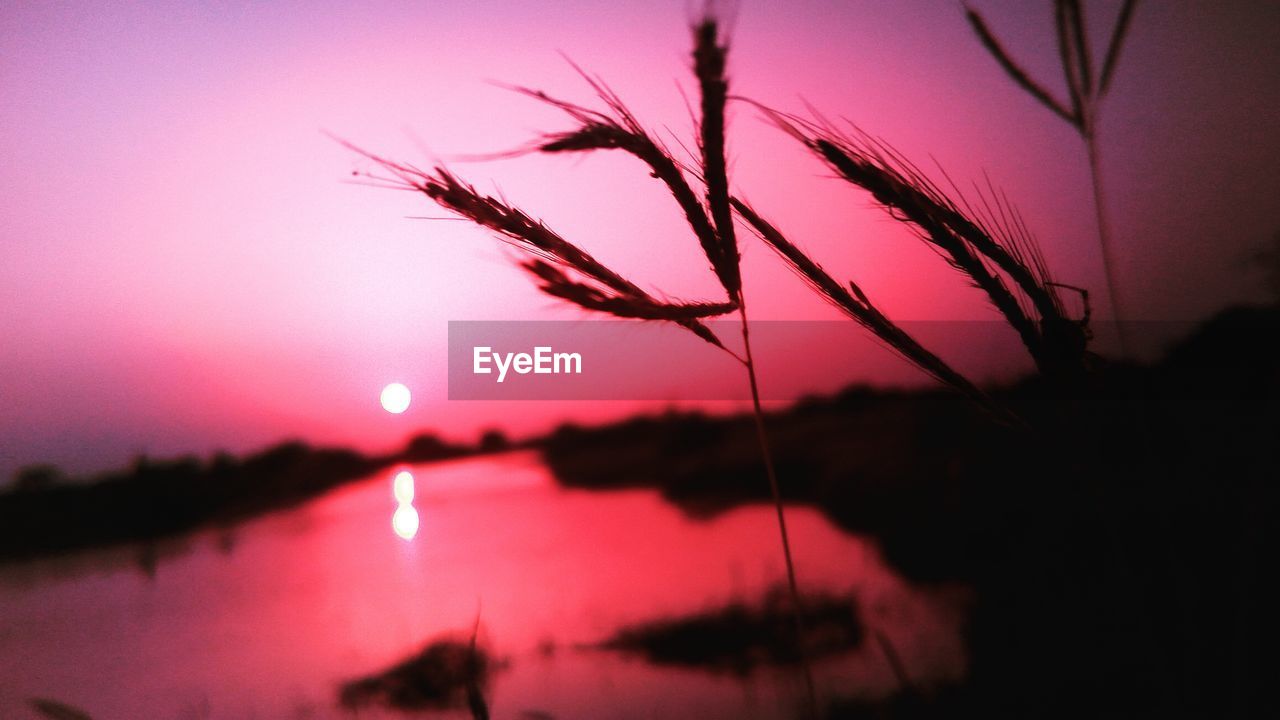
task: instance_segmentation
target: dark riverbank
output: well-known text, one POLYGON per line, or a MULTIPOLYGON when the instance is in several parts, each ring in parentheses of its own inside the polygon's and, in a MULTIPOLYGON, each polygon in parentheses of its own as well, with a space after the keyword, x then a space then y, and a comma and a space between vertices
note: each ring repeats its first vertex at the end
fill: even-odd
MULTIPOLYGON (((1134 512, 1195 508, 1198 499, 1263 491, 1261 481, 1280 465, 1273 433, 1280 420, 1280 359, 1270 345, 1280 333, 1280 311, 1242 308, 1218 316, 1156 365, 1147 367, 1102 363, 1072 387, 1053 386, 1034 378, 989 393, 1028 422, 1023 427, 999 424, 963 397, 945 390, 899 391, 854 387, 832 397, 806 399, 766 419, 785 500, 817 506, 844 528, 879 538, 893 565, 917 580, 971 579, 977 571, 978 544, 994 519, 1032 521, 1072 504, 1093 502, 1134 512)), ((769 494, 750 415, 717 418, 695 413, 667 413, 594 428, 564 426, 541 441, 544 458, 561 483, 595 489, 653 487, 692 515, 712 515, 744 502, 767 502, 769 494)))
POLYGON ((301 442, 286 442, 241 459, 221 453, 205 462, 192 457, 160 461, 139 458, 130 469, 73 481, 61 476, 55 468, 36 467, 23 470, 10 490, 0 494, 0 562, 123 543, 150 543, 208 526, 229 526, 252 517, 297 505, 326 491, 394 464, 439 461, 506 449, 506 441, 497 434, 488 434, 476 445, 453 444, 426 433, 413 438, 399 453, 370 457, 349 449, 313 448, 301 442))
MULTIPOLYGON (((1255 717, 1274 702, 1266 658, 1273 647, 1265 615, 1276 599, 1262 587, 1275 566, 1269 538, 1276 518, 1280 415, 1280 311, 1273 308, 1240 308, 1221 313, 1151 367, 1097 362, 1087 375, 1053 384, 1034 378, 990 393, 1027 422, 1015 428, 992 422, 964 399, 945 392, 892 392, 853 388, 833 398, 808 400, 766 419, 786 500, 815 505, 844 528, 876 538, 890 564, 914 581, 960 581, 976 589, 977 601, 970 625, 971 679, 940 703, 903 699, 871 714, 894 717, 1255 717)), ((740 502, 765 502, 769 496, 750 419, 677 414, 599 428, 563 428, 544 441, 545 460, 564 484, 594 488, 653 486, 690 513, 714 513, 740 502)), ((865 716, 855 702, 848 716, 865 716)))
POLYGON ((802 610, 804 638, 802 643, 797 636, 793 606, 784 586, 774 587, 759 603, 737 602, 680 617, 662 618, 620 629, 597 647, 641 657, 650 663, 736 674, 744 677, 759 666, 800 666, 803 656, 812 660, 853 650, 863 641, 866 634, 854 596, 810 596, 803 599, 802 610))

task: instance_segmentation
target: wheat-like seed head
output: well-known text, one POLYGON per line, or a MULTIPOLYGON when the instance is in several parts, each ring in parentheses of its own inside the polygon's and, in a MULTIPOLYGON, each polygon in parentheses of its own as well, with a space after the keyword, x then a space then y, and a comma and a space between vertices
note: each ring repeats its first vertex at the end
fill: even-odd
POLYGON ((579 124, 575 129, 545 135, 526 149, 546 153, 583 152, 621 150, 641 160, 649 169, 651 175, 663 183, 681 210, 730 301, 739 302, 741 290, 740 259, 734 235, 725 154, 725 108, 728 98, 725 71, 727 48, 719 42, 717 20, 707 17, 694 26, 694 71, 699 83, 702 112, 698 135, 699 166, 690 170, 675 160, 671 152, 648 133, 617 95, 602 82, 574 66, 607 108, 603 112, 551 96, 542 91, 516 86, 514 90, 562 110, 579 124), (686 177, 687 169, 705 184, 704 197, 700 199, 686 177))
POLYGON ((728 351, 722 343, 699 319, 728 313, 738 308, 734 302, 716 303, 666 301, 657 299, 545 225, 505 201, 482 194, 444 168, 438 167, 428 172, 403 163, 394 162, 346 144, 380 165, 391 176, 377 179, 421 192, 441 206, 474 223, 495 232, 499 237, 536 258, 520 265, 536 278, 542 291, 586 309, 622 318, 671 321, 683 326, 705 341, 728 351))
POLYGON ((733 208, 764 242, 782 257, 795 272, 829 302, 856 322, 873 333, 886 347, 939 381, 966 395, 996 416, 1007 419, 1007 412, 994 404, 992 400, 968 379, 922 345, 909 334, 879 311, 856 283, 850 282, 847 288, 833 278, 815 261, 746 203, 736 198, 730 198, 733 208))
POLYGON ((907 225, 912 231, 986 294, 989 300, 1018 333, 1028 351, 1043 370, 1056 369, 1078 363, 1087 334, 1080 322, 1067 318, 1057 291, 1058 285, 1050 276, 1036 241, 1006 197, 991 186, 986 194, 979 187, 977 196, 985 213, 976 210, 951 182, 955 198, 945 192, 920 169, 887 144, 854 127, 848 133, 837 132, 829 121, 810 121, 763 108, 769 119, 802 143, 841 178, 867 191, 893 218, 907 225))

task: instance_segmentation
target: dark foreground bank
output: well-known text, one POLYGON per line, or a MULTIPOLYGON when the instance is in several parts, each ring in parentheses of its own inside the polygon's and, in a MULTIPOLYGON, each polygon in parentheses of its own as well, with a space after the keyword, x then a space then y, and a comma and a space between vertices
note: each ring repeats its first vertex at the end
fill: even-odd
MULTIPOLYGON (((1152 367, 1096 363, 1087 375, 1064 382, 1029 380, 991 394, 1026 421, 1015 427, 994 422, 963 399, 947 392, 885 392, 856 388, 831 398, 808 400, 767 420, 786 500, 816 505, 844 528, 877 538, 890 564, 917 582, 958 581, 974 586, 978 598, 970 625, 971 681, 940 699, 907 698, 869 713, 854 702, 837 716, 1160 717, 1259 717, 1275 703, 1269 658, 1276 637, 1267 631, 1276 597, 1265 589, 1276 564, 1270 548, 1280 465, 1280 354, 1280 310, 1243 307, 1220 314, 1152 367)), ((545 459, 562 483, 591 488, 654 486, 690 513, 714 513, 741 502, 765 501, 769 495, 749 418, 715 419, 680 413, 600 428, 563 428, 545 441, 545 459)))

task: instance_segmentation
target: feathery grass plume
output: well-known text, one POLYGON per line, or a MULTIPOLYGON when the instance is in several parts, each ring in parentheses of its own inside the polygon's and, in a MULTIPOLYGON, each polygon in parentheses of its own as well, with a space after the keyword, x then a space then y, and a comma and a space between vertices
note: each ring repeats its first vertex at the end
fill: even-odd
MULTIPOLYGON (((951 182, 955 199, 942 190, 920 169, 884 143, 854 128, 853 134, 838 134, 829 123, 812 122, 766 109, 766 113, 778 126, 801 142, 841 178, 867 191, 894 219, 904 223, 983 292, 1019 336, 1039 369, 1047 374, 1071 373, 1081 369, 1088 332, 1080 321, 1069 319, 1033 236, 1004 196, 992 189, 977 193, 985 213, 977 211, 951 182)), ((918 364, 925 359, 908 343, 898 350, 918 364)), ((797 260, 787 252, 781 252, 794 266, 797 260)), ((940 368, 921 365, 931 374, 940 368)), ((804 267, 799 266, 802 275, 809 276, 804 267)), ((843 308, 843 300, 833 301, 843 308)))
MULTIPOLYGON (((774 505, 790 591, 793 599, 797 637, 803 638, 801 603, 779 485, 768 442, 750 338, 735 231, 726 158, 725 118, 728 99, 727 45, 720 41, 720 24, 709 11, 693 27, 693 68, 701 98, 698 126, 698 168, 688 171, 703 183, 701 199, 686 177, 686 170, 667 149, 649 135, 622 101, 601 81, 575 67, 607 107, 601 112, 521 86, 512 89, 562 110, 578 123, 575 129, 545 135, 523 150, 550 154, 621 150, 643 161, 652 176, 662 182, 684 214, 727 298, 725 302, 667 302, 654 298, 554 232, 507 203, 481 194, 440 167, 429 173, 355 149, 390 171, 391 178, 372 178, 397 187, 418 190, 446 209, 493 231, 535 257, 521 266, 536 278, 542 291, 586 309, 619 317, 676 322, 738 359, 746 369, 751 392, 758 439, 774 505), (742 320, 743 356, 731 352, 700 320, 704 318, 736 311, 742 320)), ((819 713, 811 666, 802 655, 811 717, 817 718, 819 713)))
MULTIPOLYGON (((472 208, 474 197, 452 200, 452 193, 429 187, 420 188, 440 204, 534 247, 542 257, 523 263, 523 267, 539 279, 542 291, 582 307, 622 317, 676 321, 729 352, 698 319, 737 310, 741 318, 744 356, 737 358, 744 364, 750 384, 758 439, 774 503, 791 594, 796 606, 797 636, 803 637, 799 594, 780 491, 764 425, 744 299, 726 162, 727 46, 720 39, 720 23, 709 11, 693 27, 693 71, 699 85, 701 114, 698 120, 698 166, 692 170, 680 164, 664 146, 652 138, 617 95, 605 83, 575 67, 607 109, 599 111, 553 97, 539 90, 516 86, 512 89, 563 111, 579 124, 572 130, 546 134, 525 150, 550 154, 621 150, 639 159, 666 188, 680 208, 728 299, 722 303, 663 303, 640 293, 634 286, 620 286, 616 277, 600 275, 591 264, 583 265, 580 257, 567 257, 544 238, 533 238, 523 225, 513 233, 505 216, 498 223, 472 208), (686 170, 703 182, 704 194, 700 199, 686 177, 686 170), (568 276, 564 269, 575 270, 589 281, 583 283, 568 276)), ((811 667, 804 661, 810 714, 817 718, 818 708, 811 667)))
POLYGON ((918 367, 932 377, 965 395, 998 418, 1009 419, 1007 411, 996 404, 972 382, 918 342, 911 335, 887 318, 868 298, 856 283, 850 281, 847 288, 833 278, 816 262, 746 203, 736 198, 731 198, 733 208, 763 241, 780 255, 796 273, 839 310, 870 331, 891 350, 918 367))
POLYGON ((705 186, 705 202, 699 198, 686 178, 683 167, 662 144, 653 139, 617 95, 601 81, 574 67, 604 103, 608 111, 602 112, 553 97, 542 91, 516 86, 514 90, 560 109, 578 122, 579 127, 573 130, 547 134, 530 148, 543 153, 585 152, 618 149, 635 156, 649 167, 651 175, 663 182, 684 214, 715 274, 731 301, 738 302, 741 289, 740 262, 729 203, 729 186, 725 153, 725 111, 728 95, 728 83, 725 74, 727 47, 719 42, 719 25, 714 17, 706 16, 694 26, 694 71, 699 83, 702 110, 699 126, 700 165, 696 172, 705 186))
POLYGON ((620 99, 600 81, 578 71, 608 107, 608 112, 595 111, 570 102, 555 98, 541 91, 516 86, 517 91, 562 110, 579 123, 578 129, 544 135, 531 149, 548 154, 610 150, 621 150, 641 160, 649 169, 651 175, 661 181, 680 208, 721 284, 727 288, 732 286, 737 269, 728 270, 722 257, 720 237, 697 194, 689 183, 681 166, 664 146, 652 138, 620 99))
POLYGON ((540 280, 539 287, 546 294, 564 299, 583 308, 625 318, 679 322, 722 315, 735 311, 738 306, 729 302, 712 303, 708 302, 657 302, 644 297, 621 296, 609 293, 608 290, 572 280, 559 268, 542 260, 534 259, 522 263, 522 267, 540 280))
MULTIPOLYGON (((740 260, 733 219, 726 159, 727 45, 721 42, 719 21, 709 12, 693 25, 693 70, 700 90, 700 115, 698 119, 698 167, 690 171, 705 185, 701 200, 686 179, 685 169, 663 145, 653 139, 621 100, 601 81, 575 68, 604 103, 608 111, 600 112, 524 87, 513 89, 562 110, 578 123, 577 129, 545 135, 530 148, 544 154, 620 150, 635 156, 648 167, 652 176, 662 181, 682 211, 727 296, 729 303, 704 303, 664 304, 661 313, 681 313, 694 318, 718 313, 723 308, 737 309, 742 321, 744 357, 740 358, 746 367, 751 390, 758 437, 775 508, 791 593, 798 609, 800 601, 780 491, 764 426, 741 277, 740 260)), ((647 317, 639 314, 652 311, 634 304, 622 310, 612 300, 595 296, 593 288, 568 280, 558 269, 535 261, 524 266, 541 278, 543 291, 585 306, 628 317, 647 317)), ((809 663, 803 662, 812 714, 817 717, 816 692, 809 663)), ((797 634, 803 636, 799 608, 796 614, 797 634)))
POLYGON ((684 167, 676 161, 671 152, 648 133, 626 106, 603 82, 575 67, 607 107, 607 112, 596 111, 549 95, 542 91, 519 87, 514 90, 562 110, 580 124, 575 130, 547 134, 531 147, 535 151, 550 154, 607 150, 621 150, 641 160, 649 169, 651 175, 663 183, 683 213, 719 281, 730 299, 736 301, 741 288, 739 261, 731 223, 723 231, 718 213, 720 197, 727 208, 728 185, 723 156, 723 97, 727 91, 721 90, 719 143, 710 145, 721 159, 718 163, 712 161, 705 140, 699 142, 704 148, 701 168, 695 172, 707 185, 707 205, 702 202, 687 179, 684 167))
POLYGON ((700 86, 702 116, 700 124, 699 145, 701 153, 703 178, 706 185, 706 199, 719 239, 717 257, 712 259, 722 283, 731 298, 738 298, 741 287, 740 260, 734 230, 727 173, 725 129, 728 83, 725 73, 728 47, 719 43, 718 36, 718 24, 713 17, 707 16, 695 27, 694 70, 700 86))
MULTIPOLYGON (((1108 292, 1116 321, 1124 320, 1115 274, 1112 238, 1104 204, 1097 137, 1098 133, 1097 116, 1100 103, 1110 89, 1125 39, 1129 31, 1138 0, 1124 0, 1110 36, 1100 73, 1096 75, 1081 0, 1052 0, 1059 57, 1069 96, 1069 108, 1037 82, 1012 58, 992 32, 982 15, 965 3, 965 15, 980 41, 1013 81, 1039 102, 1072 125, 1084 140, 1090 169, 1099 242, 1108 292)), ((1127 344, 1122 323, 1117 325, 1121 353, 1127 355, 1127 344)))
POLYGON ((390 173, 390 177, 371 177, 390 186, 411 189, 422 193, 441 206, 463 218, 497 233, 500 238, 535 257, 534 261, 522 263, 522 267, 536 278, 542 291, 587 309, 621 317, 672 321, 686 328, 702 339, 732 354, 705 324, 698 319, 731 312, 737 307, 734 303, 668 303, 655 298, 543 224, 507 202, 480 193, 445 169, 438 167, 429 172, 370 153, 348 143, 343 144, 373 161, 390 173), (581 276, 584 281, 572 280, 569 273, 581 276))

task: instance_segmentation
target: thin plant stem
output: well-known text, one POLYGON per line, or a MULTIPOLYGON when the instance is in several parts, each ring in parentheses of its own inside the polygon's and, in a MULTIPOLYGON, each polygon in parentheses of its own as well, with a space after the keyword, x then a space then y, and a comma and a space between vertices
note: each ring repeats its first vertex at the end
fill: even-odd
POLYGON ((752 397, 757 438, 762 454, 776 515, 787 574, 789 592, 792 603, 798 653, 805 677, 810 717, 816 720, 819 716, 816 688, 811 665, 804 644, 805 640, 802 601, 799 592, 783 504, 775 467, 765 428, 756 372, 751 346, 744 294, 739 290, 739 310, 742 323, 742 335, 744 347, 744 363, 748 375, 752 397))
POLYGON ((1091 176, 1092 188, 1097 230, 1102 257, 1103 269, 1115 324, 1121 357, 1128 360, 1129 348, 1124 321, 1126 316, 1122 308, 1122 301, 1118 293, 1118 286, 1115 276, 1115 263, 1110 228, 1105 207, 1096 126, 1091 117, 1083 134, 1085 141, 1091 176))

